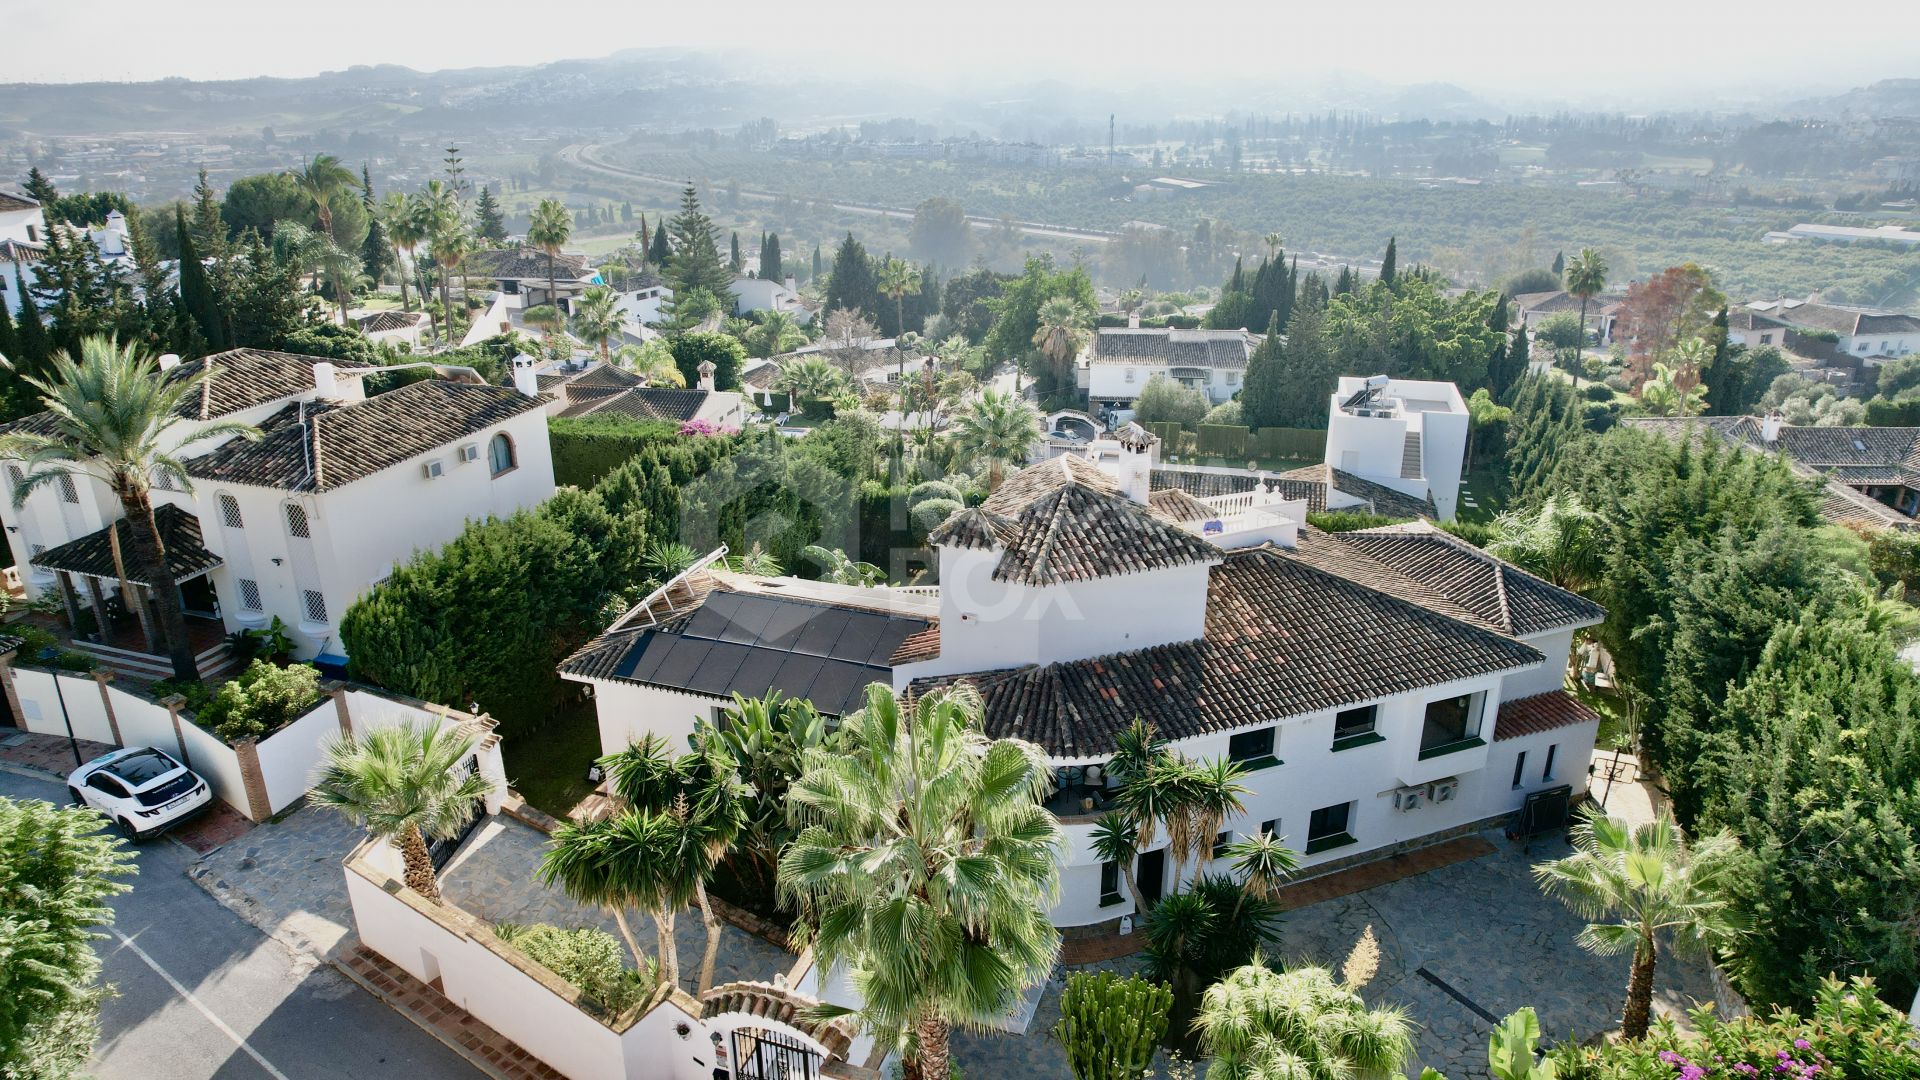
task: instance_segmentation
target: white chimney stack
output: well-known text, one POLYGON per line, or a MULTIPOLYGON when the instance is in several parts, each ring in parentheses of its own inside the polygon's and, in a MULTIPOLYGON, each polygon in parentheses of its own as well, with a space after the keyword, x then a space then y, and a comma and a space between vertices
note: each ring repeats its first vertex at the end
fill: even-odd
POLYGON ((339 395, 337 374, 335 364, 322 360, 312 365, 317 397, 323 400, 337 399, 339 395))
POLYGON ((702 361, 698 368, 698 388, 703 391, 712 392, 716 389, 715 384, 715 378, 716 366, 709 360, 702 361))
POLYGON ((1771 445, 1777 442, 1783 425, 1783 414, 1777 410, 1769 412, 1761 422, 1761 432, 1763 440, 1766 444, 1771 445))
POLYGON ((787 275, 783 280, 783 284, 786 290, 797 293, 797 280, 795 276, 791 275, 787 275))
POLYGON ((528 397, 537 397, 539 393, 538 381, 535 369, 537 364, 534 358, 522 352, 514 357, 511 364, 514 385, 517 391, 528 397))
POLYGON ((1140 329, 1140 314, 1138 308, 1128 311, 1128 329, 1140 329))
POLYGON ((1157 462, 1160 440, 1137 423, 1131 421, 1114 433, 1120 447, 1118 480, 1123 494, 1135 503, 1148 504, 1151 492, 1151 471, 1157 462))
POLYGON ((164 372, 172 369, 178 366, 182 363, 182 358, 176 353, 165 353, 158 358, 158 365, 160 370, 164 372))

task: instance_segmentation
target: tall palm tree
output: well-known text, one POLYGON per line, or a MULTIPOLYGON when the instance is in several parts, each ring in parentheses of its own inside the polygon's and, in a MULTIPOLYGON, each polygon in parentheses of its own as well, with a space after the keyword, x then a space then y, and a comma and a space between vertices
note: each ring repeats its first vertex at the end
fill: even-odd
POLYGON ((451 277, 462 265, 471 248, 471 237, 460 209, 457 195, 441 181, 433 179, 422 193, 429 254, 439 270, 439 286, 445 337, 451 339, 453 320, 450 292, 451 277))
POLYGON ((907 1080, 948 1080, 951 1027, 983 1028, 1003 1017, 1022 993, 1046 977, 1058 955, 1059 939, 1046 914, 1058 893, 1058 859, 1064 842, 1057 822, 1041 803, 1051 787, 1051 772, 1039 747, 1017 740, 988 741, 979 731, 980 698, 965 687, 903 703, 883 684, 868 687, 865 707, 843 722, 838 749, 811 748, 804 753, 802 775, 788 788, 790 815, 804 826, 780 858, 779 892, 797 906, 823 971, 847 970, 864 1003, 859 1015, 875 1032, 905 1044, 907 1080))
MULTIPOLYGON (((13 505, 18 510, 33 490, 74 475, 96 478, 115 495, 129 524, 129 561, 135 575, 151 588, 151 604, 176 678, 192 682, 199 677, 186 629, 180 594, 167 570, 163 543, 155 518, 149 487, 158 476, 189 493, 193 488, 180 456, 187 447, 213 440, 261 437, 258 428, 238 422, 217 422, 191 431, 179 428, 194 411, 207 370, 188 378, 166 378, 138 347, 102 337, 83 338, 78 362, 64 351, 54 354, 48 378, 20 375, 41 397, 51 419, 41 431, 17 431, 0 437, 0 457, 23 459, 25 478, 14 490, 13 505)), ((139 600, 130 594, 122 600, 137 611, 139 600)))
POLYGON ((1277 256, 1284 246, 1284 237, 1277 232, 1269 232, 1264 239, 1269 252, 1269 259, 1277 256))
POLYGON ((1406 1059, 1413 1054, 1412 1027, 1404 1012, 1396 1008, 1369 1009, 1358 992, 1341 984, 1327 969, 1301 966, 1280 974, 1257 962, 1238 968, 1206 991, 1196 1023, 1203 1047, 1212 1060, 1207 1076, 1221 1080, 1261 1080, 1284 1077, 1339 1077, 1345 1080, 1383 1080, 1398 1075, 1406 1059))
POLYGON ((335 301, 338 318, 342 326, 346 325, 349 299, 354 289, 367 281, 360 256, 343 248, 329 238, 322 236, 315 254, 318 268, 325 278, 335 301))
POLYGON ((477 740, 449 725, 407 724, 375 728, 359 736, 344 736, 329 743, 308 798, 314 805, 334 809, 377 838, 397 845, 403 857, 405 885, 437 904, 441 896, 425 838, 455 838, 477 813, 480 801, 492 790, 492 782, 466 767, 477 740))
POLYGON ((748 820, 750 792, 737 776, 738 764, 722 745, 708 740, 694 753, 674 760, 668 742, 651 736, 599 761, 610 779, 612 792, 630 808, 672 821, 674 842, 662 855, 666 866, 687 881, 703 921, 707 941, 695 991, 702 995, 712 986, 721 929, 706 889, 706 881, 739 838, 748 820))
POLYGON ((412 204, 405 195, 397 191, 389 191, 378 207, 379 216, 402 268, 398 275, 402 292, 403 310, 411 310, 411 302, 408 291, 408 273, 415 263, 414 251, 425 238, 412 204))
POLYGON ((300 190, 312 203, 319 228, 330 240, 334 239, 331 201, 337 194, 358 189, 358 178, 334 156, 325 153, 316 155, 299 168, 288 173, 300 190))
POLYGON ((1130 323, 1133 315, 1145 302, 1145 292, 1137 287, 1122 292, 1118 299, 1120 307, 1130 323))
MULTIPOLYGON (((612 831, 595 823, 580 823, 568 820, 555 827, 536 875, 541 884, 558 888, 575 902, 603 907, 614 920, 619 933, 634 959, 636 970, 646 970, 645 956, 625 916, 627 907, 645 907, 646 889, 636 882, 634 868, 613 856, 612 831)), ((668 965, 662 953, 662 971, 668 965)))
POLYGON ((1603 258, 1594 248, 1583 248, 1567 266, 1565 273, 1565 285, 1567 292, 1580 298, 1580 336, 1579 349, 1584 352, 1586 342, 1585 333, 1587 308, 1592 297, 1604 290, 1609 269, 1603 258))
POLYGON ((1700 389, 1705 371, 1711 366, 1716 350, 1705 338, 1695 337, 1681 342, 1675 347, 1672 381, 1681 398, 1682 416, 1690 415, 1689 406, 1702 406, 1706 405, 1704 389, 1697 395, 1693 392, 1700 389))
MULTIPOLYGON (((1241 781, 1245 773, 1244 765, 1226 758, 1218 758, 1190 766, 1181 793, 1180 831, 1185 844, 1176 853, 1174 882, 1180 882, 1180 870, 1190 857, 1198 867, 1209 858, 1214 842, 1226 820, 1246 811, 1241 798, 1249 790, 1241 781)), ((1170 845, 1174 828, 1170 823, 1170 845)))
POLYGON ((790 312, 776 310, 761 313, 759 324, 749 334, 753 356, 771 357, 798 348, 806 343, 806 336, 790 312))
POLYGON ((1144 915, 1148 905, 1137 881, 1137 860, 1140 850, 1139 834, 1135 823, 1131 817, 1121 812, 1108 812, 1096 822, 1091 836, 1093 853, 1103 862, 1111 862, 1118 866, 1138 914, 1144 915))
MULTIPOLYGON (((633 906, 645 910, 654 924, 662 981, 677 987, 679 978, 678 952, 674 926, 676 913, 692 902, 692 881, 678 864, 683 828, 671 815, 629 807, 613 815, 591 822, 557 827, 537 875, 545 883, 558 886, 580 902, 619 908, 633 906)), ((638 964, 639 949, 622 918, 616 919, 638 964)))
POLYGON ((1000 483, 1004 466, 1011 464, 1024 464, 1041 438, 1039 413, 1033 405, 1018 397, 988 388, 957 414, 951 433, 956 448, 964 456, 975 461, 984 459, 989 469, 989 490, 996 489, 1000 483))
POLYGON ((625 323, 624 315, 618 308, 618 295, 609 287, 597 285, 588 287, 575 305, 572 320, 572 331, 588 344, 597 344, 603 363, 610 362, 610 342, 622 333, 625 323))
POLYGON ((1039 309, 1037 326, 1032 342, 1054 366, 1057 385, 1069 385, 1071 373, 1069 366, 1087 338, 1087 316, 1083 308, 1072 297, 1061 296, 1048 299, 1039 309))
POLYGON ((1624 1035, 1631 1040, 1645 1037, 1649 1026, 1658 940, 1666 935, 1676 950, 1706 951, 1727 945, 1743 931, 1728 899, 1730 880, 1740 859, 1739 843, 1724 831, 1689 844, 1669 816, 1636 827, 1598 813, 1589 813, 1569 833, 1574 853, 1557 861, 1538 864, 1532 870, 1539 886, 1589 922, 1575 942, 1596 955, 1633 954, 1622 1022, 1624 1035))
POLYGON ((573 218, 563 203, 556 199, 548 198, 540 200, 531 213, 527 239, 529 243, 544 253, 547 261, 549 287, 548 302, 558 305, 556 260, 562 249, 571 237, 573 218))
MULTIPOLYGON (((889 257, 879 268, 877 284, 880 292, 894 299, 896 306, 896 339, 905 335, 906 331, 904 320, 904 296, 908 294, 919 294, 922 283, 920 271, 905 261, 889 257)), ((906 356, 904 351, 896 347, 900 379, 905 379, 904 364, 906 356)))

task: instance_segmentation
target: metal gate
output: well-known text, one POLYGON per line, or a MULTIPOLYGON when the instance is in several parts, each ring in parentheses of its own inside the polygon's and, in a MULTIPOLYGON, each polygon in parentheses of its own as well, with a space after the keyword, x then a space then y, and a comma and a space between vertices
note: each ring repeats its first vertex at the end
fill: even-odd
POLYGON ((793 1037, 772 1030, 752 1028, 737 1028, 732 1034, 734 1080, 818 1080, 821 1056, 793 1037))

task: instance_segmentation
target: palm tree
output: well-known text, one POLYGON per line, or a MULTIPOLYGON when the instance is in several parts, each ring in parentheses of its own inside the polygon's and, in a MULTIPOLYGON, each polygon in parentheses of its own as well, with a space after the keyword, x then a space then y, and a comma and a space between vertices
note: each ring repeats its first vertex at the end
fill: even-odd
POLYGON ((1705 405, 1705 389, 1697 384, 1686 384, 1683 375, 1675 367, 1656 361, 1652 366, 1652 376, 1640 387, 1641 404, 1654 416, 1677 415, 1681 417, 1692 415, 1705 405))
POLYGON ((907 1080, 948 1080, 949 1034, 954 1024, 981 1029, 1003 1017, 1022 993, 1046 977, 1058 955, 1059 939, 1046 914, 1058 893, 1058 861, 1064 842, 1057 822, 1042 804, 1051 786, 1051 772, 1039 747, 1013 739, 990 741, 979 730, 979 694, 966 686, 903 703, 884 684, 869 685, 865 707, 844 721, 837 749, 811 748, 804 753, 802 774, 788 789, 790 816, 804 826, 780 857, 779 892, 796 905, 823 972, 847 971, 862 1001, 863 1022, 885 1037, 905 1043, 907 1080))
POLYGON ((414 266, 414 251, 424 238, 413 204, 400 192, 390 190, 379 205, 379 216, 403 269, 398 275, 402 292, 403 310, 411 310, 411 304, 408 292, 408 270, 414 266))
POLYGON ((302 193, 312 202, 319 229, 330 239, 334 239, 331 201, 336 195, 358 188, 358 178, 331 154, 317 154, 301 167, 288 173, 302 193))
MULTIPOLYGON (((201 393, 206 370, 193 377, 168 379, 135 345, 123 345, 108 337, 83 338, 78 363, 64 350, 52 358, 50 376, 44 381, 28 374, 19 376, 41 396, 50 420, 41 431, 17 431, 0 437, 0 457, 23 459, 26 476, 15 488, 12 505, 18 510, 33 490, 75 475, 97 478, 118 498, 125 518, 131 523, 129 562, 135 576, 150 587, 151 604, 177 680, 194 681, 199 677, 186 629, 180 594, 165 566, 164 547, 154 515, 149 487, 158 476, 189 493, 193 488, 180 456, 185 448, 212 440, 260 438, 258 428, 238 422, 217 422, 188 432, 179 428, 194 411, 186 406, 201 393)), ((142 607, 133 595, 122 597, 129 608, 142 607)))
POLYGON ((557 304, 557 288, 556 259, 571 236, 573 219, 563 202, 548 197, 540 201, 531 212, 527 241, 546 255, 549 284, 548 302, 557 304))
POLYGON ((1596 812, 1587 814, 1569 833, 1574 854, 1532 868, 1537 884, 1589 922, 1575 942, 1596 955, 1633 954, 1622 1023, 1624 1036, 1639 1040, 1648 1032, 1659 937, 1667 936, 1676 950, 1706 951, 1726 945, 1741 933, 1741 926, 1728 901, 1730 880, 1740 859, 1739 843, 1724 831, 1689 844, 1669 816, 1636 827, 1596 812))
POLYGON ((321 235, 315 255, 319 269, 325 276, 333 294, 340 323, 346 326, 348 302, 353 290, 367 281, 360 256, 343 248, 329 238, 321 235))
MULTIPOLYGON (((879 269, 878 280, 879 292, 895 299, 897 324, 896 337, 903 336, 906 332, 904 320, 904 296, 908 294, 918 294, 922 284, 920 271, 907 262, 889 257, 879 269)), ((899 376, 904 380, 905 352, 896 349, 899 366, 899 376)))
MULTIPOLYGON (((1218 758, 1189 767, 1181 787, 1178 831, 1183 842, 1175 850, 1175 883, 1181 880, 1180 872, 1189 857, 1199 866, 1207 860, 1222 826, 1228 818, 1246 812, 1241 797, 1250 790, 1240 781, 1245 774, 1244 765, 1226 758, 1218 758)), ((1169 822, 1170 847, 1174 845, 1175 825, 1169 822)))
POLYGON ((1596 583, 1603 568, 1602 537, 1604 518, 1584 506, 1576 493, 1559 491, 1549 496, 1532 515, 1516 509, 1502 513, 1493 524, 1493 538, 1486 546, 1487 553, 1514 563, 1564 589, 1581 592, 1596 583))
POLYGON ((639 970, 646 970, 645 957, 625 917, 626 907, 644 907, 645 888, 635 880, 634 867, 612 857, 611 829, 566 820, 554 829, 537 874, 540 883, 557 888, 578 903, 600 906, 610 913, 639 970))
POLYGON ((998 489, 1004 466, 1025 463, 1040 439, 1040 415, 1033 405, 1018 397, 988 388, 957 414, 951 436, 958 451, 970 460, 986 460, 989 471, 989 490, 998 489))
POLYGON ((684 829, 672 816, 629 807, 614 815, 585 823, 557 827, 537 875, 543 883, 559 886, 577 901, 614 908, 618 925, 639 964, 639 949, 619 912, 626 905, 644 909, 654 923, 661 981, 676 987, 680 978, 674 914, 692 902, 692 880, 678 863, 684 829))
POLYGON ((597 285, 588 287, 574 306, 572 325, 574 333, 589 344, 597 344, 603 363, 610 362, 610 342, 622 333, 625 323, 625 317, 618 307, 618 295, 609 287, 597 285))
POLYGON ((1284 1077, 1339 1077, 1345 1080, 1382 1080, 1399 1074, 1405 1060, 1413 1053, 1412 1025, 1398 1008, 1369 1009, 1358 992, 1343 985, 1324 967, 1299 967, 1279 974, 1257 961, 1237 969, 1206 991, 1196 1024, 1204 1049, 1213 1058, 1207 1076, 1227 1080, 1261 1080, 1284 1077))
POLYGON ((1235 873, 1239 875, 1242 888, 1247 895, 1260 900, 1274 900, 1284 882, 1299 866, 1298 853, 1283 844, 1280 838, 1266 832, 1238 840, 1227 846, 1226 855, 1235 873))
POLYGON ((1580 338, 1579 347, 1583 352, 1586 344, 1585 331, 1585 318, 1589 301, 1604 289, 1609 269, 1601 255, 1593 248, 1583 248, 1566 267, 1565 282, 1567 292, 1580 298, 1580 338))
POLYGON ((771 384, 775 392, 788 394, 795 405, 805 411, 808 405, 833 399, 846 391, 849 382, 845 372, 822 357, 812 355, 797 357, 781 362, 771 384))
POLYGON ((1085 310, 1071 297, 1059 296, 1048 300, 1039 308, 1038 325, 1032 339, 1033 343, 1053 364, 1057 384, 1068 385, 1070 372, 1068 367, 1087 338, 1085 310))
POLYGON ((1137 881, 1136 864, 1140 848, 1139 835, 1135 822, 1127 815, 1119 812, 1109 812, 1096 821, 1092 836, 1092 850, 1101 861, 1114 863, 1119 867, 1138 914, 1144 915, 1147 909, 1146 901, 1137 881))
POLYGON ((407 724, 374 728, 360 736, 344 736, 329 743, 309 798, 314 805, 334 809, 378 839, 397 845, 403 857, 405 885, 437 904, 442 898, 425 838, 448 839, 457 836, 476 813, 481 799, 493 790, 492 782, 466 767, 477 740, 452 726, 407 724))
POLYGON ((1145 292, 1137 287, 1122 292, 1118 298, 1119 304, 1128 320, 1131 324, 1133 314, 1142 306, 1145 300, 1145 292))
POLYGON ((1706 406, 1705 393, 1701 386, 1704 372, 1710 367, 1716 350, 1705 338, 1694 337, 1679 343, 1673 351, 1674 360, 1672 382, 1679 395, 1683 416, 1690 415, 1694 408, 1706 406))
POLYGON ((776 310, 760 313, 760 323, 751 330, 748 336, 752 346, 752 356, 769 357, 790 351, 806 343, 806 336, 790 312, 776 310))
MULTIPOLYGON (((450 213, 442 209, 433 213, 428 241, 430 256, 440 269, 440 290, 443 320, 447 337, 451 338, 454 323, 450 295, 450 282, 454 271, 461 266, 470 249, 471 237, 458 213, 450 213)), ((440 183, 432 180, 429 185, 440 183)))
POLYGON ((669 347, 660 339, 655 339, 642 346, 626 345, 615 351, 615 361, 623 368, 639 376, 650 386, 684 387, 685 378, 673 358, 669 347))
POLYGON ((1269 232, 1264 239, 1269 252, 1269 259, 1276 257, 1284 246, 1284 239, 1282 235, 1276 232, 1269 232))

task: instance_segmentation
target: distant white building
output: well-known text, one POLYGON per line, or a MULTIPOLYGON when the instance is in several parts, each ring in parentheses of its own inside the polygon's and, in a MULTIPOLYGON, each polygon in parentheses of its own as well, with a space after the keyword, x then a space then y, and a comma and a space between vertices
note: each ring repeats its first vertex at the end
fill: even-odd
POLYGON ((1843 226, 1804 223, 1793 226, 1784 232, 1787 238, 1844 243, 1856 243, 1866 241, 1876 241, 1907 245, 1920 244, 1920 231, 1915 231, 1893 224, 1871 227, 1843 226))
POLYGON ((1150 379, 1159 374, 1183 386, 1201 390, 1212 405, 1230 400, 1241 388, 1250 354, 1263 336, 1242 330, 1193 330, 1138 328, 1099 328, 1079 362, 1080 383, 1097 413, 1099 404, 1112 403, 1122 405, 1132 402, 1150 379))
MULTIPOLYGON (((1584 793, 1599 717, 1561 688, 1576 631, 1603 619, 1602 609, 1423 523, 1334 535, 1304 525, 1305 502, 1266 490, 1206 498, 1151 488, 1158 441, 1132 424, 1080 455, 1053 458, 1012 475, 981 506, 957 512, 929 535, 940 567, 938 590, 849 587, 727 573, 711 558, 659 589, 559 667, 563 677, 593 686, 603 750, 611 752, 650 732, 682 745, 697 723, 714 723, 735 692, 755 698, 774 689, 840 716, 860 707, 869 683, 922 695, 965 682, 981 693, 985 734, 1033 742, 1055 772, 1050 806, 1066 831, 1055 925, 1109 929, 1136 913, 1121 867, 1096 855, 1092 836, 1116 795, 1108 767, 1121 735, 1139 719, 1191 760, 1235 760, 1246 770, 1244 804, 1187 874, 1224 872, 1220 846, 1240 837, 1270 833, 1301 853, 1305 874, 1321 873, 1507 822, 1536 799, 1566 810, 1584 793)), ((1131 868, 1149 900, 1179 886, 1163 833, 1131 868)))
POLYGON ((797 322, 804 324, 813 320, 814 311, 803 302, 799 294, 795 277, 789 276, 782 281, 745 275, 736 275, 732 288, 735 301, 735 314, 744 315, 762 311, 781 311, 792 315, 797 322))
MULTIPOLYGON (((260 427, 264 438, 195 445, 185 463, 194 492, 156 484, 152 492, 165 536, 170 581, 134 583, 137 596, 124 606, 139 614, 153 589, 176 588, 193 620, 223 633, 265 626, 276 616, 285 624, 299 657, 343 663, 338 621, 349 605, 415 552, 443 545, 473 520, 535 506, 555 490, 543 401, 510 388, 432 378, 367 399, 361 380, 376 368, 291 354, 241 348, 166 368, 169 379, 204 379, 178 432, 183 437, 214 422, 237 421, 260 427)), ((108 527, 126 531, 119 501, 99 482, 79 476, 37 489, 9 519, 8 542, 30 596, 56 590, 72 618, 119 592, 108 527)), ((47 415, 35 413, 0 430, 39 430, 47 415)), ((15 461, 3 470, 9 495, 24 475, 15 461)), ((157 649, 134 649, 128 668, 141 671, 141 653, 150 665, 157 649)))
POLYGON ((43 218, 40 206, 35 200, 16 192, 0 190, 0 300, 4 300, 9 316, 21 311, 21 287, 31 288, 36 280, 34 266, 44 254, 43 218))
POLYGON ((1463 466, 1470 416, 1456 385, 1442 382, 1344 376, 1330 401, 1325 466, 1416 498, 1430 498, 1441 520, 1453 520, 1463 466))
POLYGON ((361 333, 371 341, 398 345, 410 350, 420 345, 429 328, 429 317, 423 312, 386 310, 360 315, 355 322, 361 333))
POLYGON ((1748 303, 1747 309, 1802 331, 1831 333, 1836 336, 1836 349, 1849 355, 1869 362, 1908 355, 1920 349, 1920 316, 1878 310, 1786 299, 1748 303))

